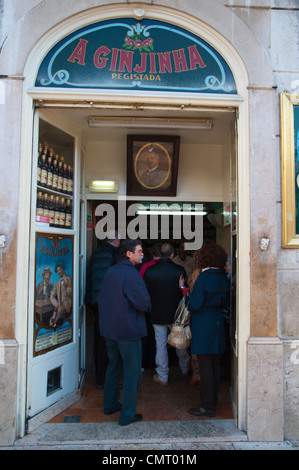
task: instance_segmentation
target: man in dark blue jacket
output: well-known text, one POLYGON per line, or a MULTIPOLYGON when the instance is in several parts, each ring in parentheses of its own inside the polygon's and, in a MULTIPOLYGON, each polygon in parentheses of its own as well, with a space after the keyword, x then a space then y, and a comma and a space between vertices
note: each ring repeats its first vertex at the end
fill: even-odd
POLYGON ((91 257, 90 263, 87 272, 85 302, 91 309, 94 316, 94 357, 95 365, 96 387, 102 389, 104 388, 105 377, 109 360, 105 340, 99 330, 99 316, 97 302, 103 279, 106 272, 110 267, 118 262, 119 258, 119 250, 120 240, 117 232, 108 232, 107 237, 91 257))
POLYGON ((141 381, 142 353, 141 338, 147 335, 144 312, 149 311, 151 307, 150 298, 144 282, 135 266, 142 262, 143 256, 141 241, 128 239, 122 242, 121 249, 122 261, 109 269, 105 275, 102 284, 98 302, 101 334, 105 337, 109 359, 109 363, 106 375, 104 391, 104 414, 111 414, 120 410, 119 425, 127 425, 142 419, 142 415, 136 414, 137 398, 137 390, 141 381), (119 402, 119 394, 118 381, 123 371, 123 400, 121 405, 119 402))

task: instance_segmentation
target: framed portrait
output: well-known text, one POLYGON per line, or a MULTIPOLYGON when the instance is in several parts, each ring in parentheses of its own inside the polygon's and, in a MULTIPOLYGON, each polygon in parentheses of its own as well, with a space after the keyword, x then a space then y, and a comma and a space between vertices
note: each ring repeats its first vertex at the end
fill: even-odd
POLYGON ((127 195, 146 196, 176 196, 178 165, 180 140, 179 136, 136 135, 135 135, 127 135, 127 195))
POLYGON ((281 122, 281 185, 282 207, 282 246, 285 248, 299 248, 299 94, 294 94, 280 93, 280 100, 281 122))
POLYGON ((35 275, 34 316, 34 356, 42 354, 66 344, 72 341, 73 335, 73 236, 53 235, 41 233, 36 233, 35 261, 35 275))

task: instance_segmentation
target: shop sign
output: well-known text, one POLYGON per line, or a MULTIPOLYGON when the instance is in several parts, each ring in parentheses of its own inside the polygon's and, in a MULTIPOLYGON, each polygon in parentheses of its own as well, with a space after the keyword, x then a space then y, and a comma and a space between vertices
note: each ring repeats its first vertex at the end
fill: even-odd
POLYGON ((112 20, 95 23, 75 31, 58 42, 47 54, 41 64, 36 79, 35 86, 40 87, 71 88, 87 88, 131 90, 149 90, 175 92, 191 92, 233 94, 237 93, 235 81, 230 67, 218 51, 202 39, 188 31, 168 23, 145 19, 139 22, 131 18, 123 18, 118 20, 112 20))

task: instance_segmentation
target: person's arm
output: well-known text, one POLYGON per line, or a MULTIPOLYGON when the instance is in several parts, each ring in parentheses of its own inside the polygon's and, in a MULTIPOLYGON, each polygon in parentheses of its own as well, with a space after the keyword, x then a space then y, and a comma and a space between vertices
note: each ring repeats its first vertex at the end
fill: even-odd
POLYGON ((59 304, 58 299, 58 295, 57 293, 59 280, 55 285, 51 293, 50 300, 52 304, 55 308, 58 308, 59 304))
POLYGON ((136 270, 136 276, 132 277, 132 276, 126 279, 125 290, 125 294, 130 302, 136 310, 142 313, 151 310, 151 302, 149 294, 145 284, 138 272, 136 270))
POLYGON ((182 274, 179 279, 179 286, 181 290, 184 297, 189 296, 190 294, 190 289, 186 286, 185 285, 185 276, 182 274))
MULTIPOLYGON (((201 277, 199 276, 196 280, 193 288, 192 293, 190 293, 188 288, 185 287, 181 290, 183 290, 183 294, 188 297, 188 308, 190 312, 197 312, 203 305, 205 298, 204 282, 203 281, 201 277)), ((183 285, 182 283, 181 286, 183 285)))

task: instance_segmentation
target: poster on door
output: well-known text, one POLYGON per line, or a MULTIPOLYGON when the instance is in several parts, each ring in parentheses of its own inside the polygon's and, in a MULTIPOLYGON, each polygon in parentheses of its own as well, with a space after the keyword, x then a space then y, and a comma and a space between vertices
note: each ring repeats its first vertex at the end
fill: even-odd
POLYGON ((35 257, 36 261, 35 270, 34 325, 34 356, 42 354, 66 344, 72 341, 73 333, 73 236, 51 235, 36 233, 36 244, 35 257))

